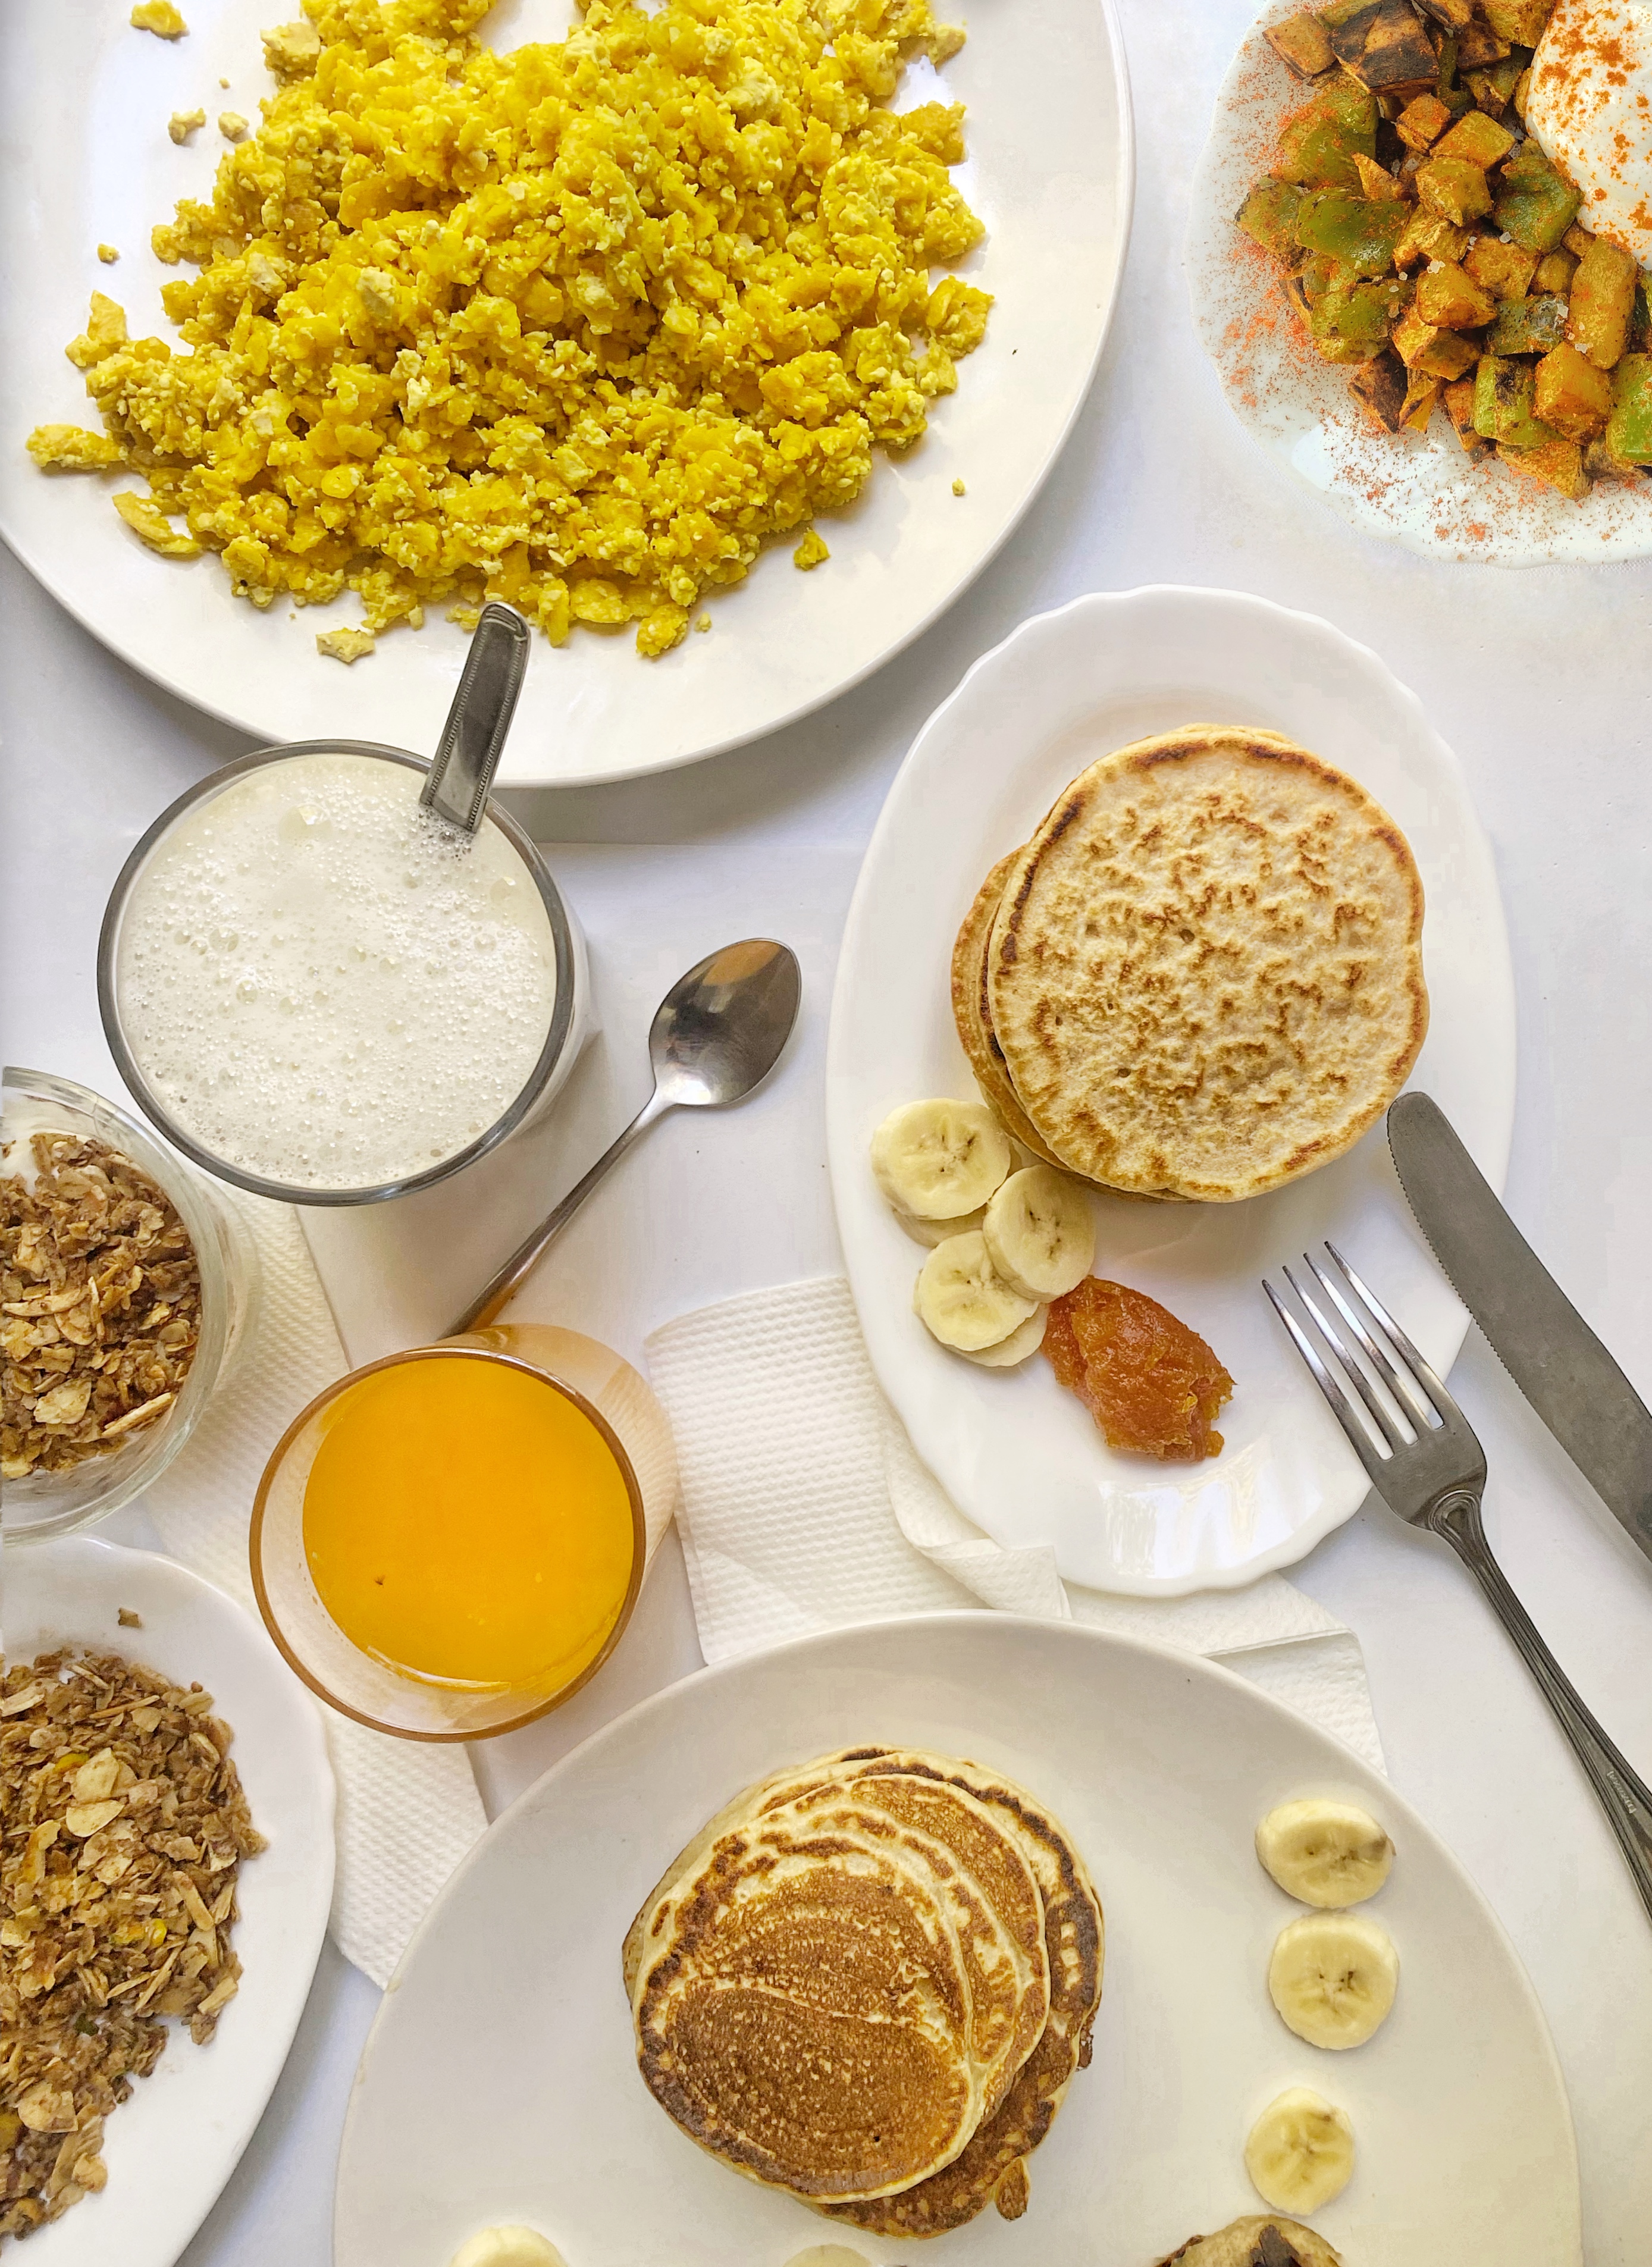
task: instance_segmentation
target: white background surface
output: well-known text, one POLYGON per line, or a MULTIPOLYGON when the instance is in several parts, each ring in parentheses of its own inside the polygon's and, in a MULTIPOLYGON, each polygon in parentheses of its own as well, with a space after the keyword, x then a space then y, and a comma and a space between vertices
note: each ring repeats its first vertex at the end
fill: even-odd
MULTIPOLYGON (((640 1032, 669 979, 723 937, 772 926, 804 954, 806 1023, 783 1076, 734 1120, 669 1119, 596 1197, 538 1280, 534 1302, 633 1351, 652 1324, 712 1297, 837 1264, 823 1156, 821 1053, 833 944, 860 854, 903 750, 971 662, 1024 615, 1084 591, 1160 580, 1232 585, 1319 613, 1380 650, 1458 753, 1497 857, 1515 953, 1522 1056, 1509 1196, 1514 1214, 1646 1393, 1652 1394, 1652 1060, 1648 1026, 1652 564, 1513 573, 1426 561, 1360 536, 1274 469, 1233 422, 1194 339, 1178 259, 1186 193, 1219 77, 1248 18, 1247 0, 1122 0, 1141 147, 1136 231, 1120 312, 1096 390, 1039 504, 973 592, 904 657, 829 709, 762 745, 650 783, 518 798, 540 839, 584 846, 557 863, 592 937, 608 1028, 548 1134, 484 1163, 462 1190, 373 1220, 366 1259, 394 1238, 399 1270, 341 1318, 357 1357, 432 1330, 642 1096, 640 1032)), ((1394 1782, 1461 1854, 1513 1933, 1553 2024, 1578 2122, 1590 2267, 1645 2267, 1652 2183, 1644 2117, 1652 2071, 1652 1932, 1562 1737, 1454 1559, 1371 1508, 1329 1540, 1292 1577, 1360 1632, 1394 1782)), ((246 744, 152 689, 98 649, 7 560, 0 566, 0 1045, 8 1056, 109 1087, 92 978, 103 898, 129 845, 171 795, 246 744)), ((1487 1529, 1548 1639, 1639 1769, 1652 1773, 1652 1571, 1595 1500, 1472 1335, 1452 1380, 1488 1449, 1487 1529)), ((188 2267, 327 2267, 332 2172, 349 2078, 377 1995, 329 1952, 272 2111, 187 2259, 188 2267)), ((490 1800, 517 1790, 589 1729, 697 1657, 672 1545, 621 1650, 567 1710, 481 1758, 490 1800)))

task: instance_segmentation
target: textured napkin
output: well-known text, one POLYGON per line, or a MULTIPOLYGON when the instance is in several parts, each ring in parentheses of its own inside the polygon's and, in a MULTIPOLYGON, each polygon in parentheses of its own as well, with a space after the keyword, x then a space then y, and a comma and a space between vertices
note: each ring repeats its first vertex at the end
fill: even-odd
MULTIPOLYGON (((268 1455, 292 1417, 349 1366, 294 1210, 281 1204, 223 1191, 256 1244, 263 1282, 245 1324, 246 1335, 189 1440, 143 1500, 165 1547, 256 1613, 249 1569, 248 1530, 252 1503, 268 1455)), ((338 1786, 337 1866, 330 1930, 342 1953, 382 1988, 415 1929, 459 1860, 483 1831, 487 1822, 466 1748, 408 1742, 370 1729, 319 1705, 338 1786)))
POLYGON ((1274 1574, 1239 1589, 1161 1600, 1117 1596, 1062 1582, 1048 1546, 1009 1550, 994 1542, 959 1513, 921 1464, 873 1379, 847 1283, 828 1277, 744 1295, 672 1320, 647 1341, 651 1380, 672 1420, 680 1464, 679 1522, 702 1653, 713 1663, 814 1631, 870 1619, 977 1606, 1085 1622, 1126 1634, 1141 1634, 1216 1659, 1339 1737, 1379 1771, 1384 1766, 1357 1638, 1322 1608, 1274 1574))

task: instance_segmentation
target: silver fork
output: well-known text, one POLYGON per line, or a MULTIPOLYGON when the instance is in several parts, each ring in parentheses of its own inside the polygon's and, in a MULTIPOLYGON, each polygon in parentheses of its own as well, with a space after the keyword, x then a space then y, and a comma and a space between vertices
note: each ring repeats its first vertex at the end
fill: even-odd
POLYGON ((1652 1794, 1592 1715, 1555 1661, 1499 1566, 1486 1541, 1479 1511, 1487 1471, 1479 1441, 1439 1377, 1349 1265, 1326 1243, 1335 1273, 1305 1253, 1304 1265, 1392 1398, 1392 1408, 1384 1404, 1325 1308, 1286 1267, 1281 1272, 1333 1357, 1352 1384, 1370 1422, 1368 1427, 1320 1352, 1270 1281, 1264 1288, 1383 1500, 1397 1515, 1445 1539, 1473 1575, 1527 1664, 1593 1786, 1625 1857, 1643 1905, 1652 1917, 1652 1794))

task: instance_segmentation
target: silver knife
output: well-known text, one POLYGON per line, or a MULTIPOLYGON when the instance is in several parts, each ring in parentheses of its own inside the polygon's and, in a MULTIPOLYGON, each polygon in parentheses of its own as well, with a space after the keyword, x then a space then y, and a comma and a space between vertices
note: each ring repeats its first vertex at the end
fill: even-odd
POLYGON ((1388 1110, 1387 1130, 1393 1161, 1411 1208, 1447 1276, 1528 1401, 1641 1549, 1652 1558, 1652 1416, 1616 1361, 1525 1242, 1438 1105, 1424 1093, 1404 1093, 1388 1110))

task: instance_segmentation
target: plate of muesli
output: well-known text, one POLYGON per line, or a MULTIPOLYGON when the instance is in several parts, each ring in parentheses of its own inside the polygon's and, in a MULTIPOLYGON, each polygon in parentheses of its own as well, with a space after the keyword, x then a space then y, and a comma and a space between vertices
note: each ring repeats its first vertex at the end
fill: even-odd
POLYGON ((1435 9, 1406 0, 1342 0, 1312 10, 1298 0, 1270 0, 1243 40, 1223 82, 1193 189, 1185 260, 1197 329, 1235 413, 1255 441, 1357 526, 1424 554, 1506 566, 1620 561, 1652 552, 1652 312, 1636 260, 1543 140, 1551 79, 1571 70, 1568 10, 1547 0, 1459 0, 1435 9))
POLYGON ((245 2149, 280 2074, 305 2004, 327 1924, 333 1881, 333 1783, 319 1718, 261 1630, 228 1596, 162 1556, 80 1538, 7 1550, 0 1714, 0 1801, 9 1828, 0 1864, 0 2012, 10 2051, 0 2087, 0 2238, 26 2236, 43 2267, 173 2267, 245 2149))

